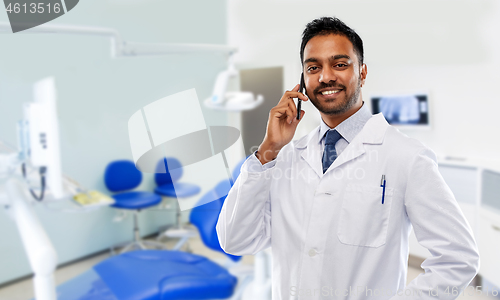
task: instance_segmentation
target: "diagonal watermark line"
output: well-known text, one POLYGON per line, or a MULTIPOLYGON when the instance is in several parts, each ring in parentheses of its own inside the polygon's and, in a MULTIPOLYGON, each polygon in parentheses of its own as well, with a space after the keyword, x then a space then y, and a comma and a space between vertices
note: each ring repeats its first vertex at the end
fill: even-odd
POLYGON ((230 169, 225 155, 224 151, 221 151, 222 157, 225 165, 226 171, 228 175, 229 181, 230 179, 231 186, 235 184, 234 183, 230 169))
MULTIPOLYGON (((212 137, 211 130, 210 126, 207 126, 207 130, 208 132, 209 138, 212 154, 212 156, 215 155, 214 147, 213 145, 213 141, 212 137)), ((227 168, 227 163, 226 166, 227 168)))
POLYGON ((151 145, 151 148, 154 148, 154 145, 151 133, 146 116, 143 108, 141 108, 141 111, 144 122, 148 135, 149 140, 151 145))
POLYGON ((62 6, 64 13, 67 13, 66 5, 65 0, 61 0, 62 6))

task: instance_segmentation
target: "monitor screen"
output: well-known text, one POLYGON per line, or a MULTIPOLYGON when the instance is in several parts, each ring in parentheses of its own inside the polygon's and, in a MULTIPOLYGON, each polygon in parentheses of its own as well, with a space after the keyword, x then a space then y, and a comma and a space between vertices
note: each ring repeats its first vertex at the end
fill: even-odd
POLYGON ((372 113, 375 114, 382 112, 382 113, 389 124, 394 125, 405 125, 428 126, 429 124, 428 99, 428 94, 408 94, 384 96, 371 96, 372 113))

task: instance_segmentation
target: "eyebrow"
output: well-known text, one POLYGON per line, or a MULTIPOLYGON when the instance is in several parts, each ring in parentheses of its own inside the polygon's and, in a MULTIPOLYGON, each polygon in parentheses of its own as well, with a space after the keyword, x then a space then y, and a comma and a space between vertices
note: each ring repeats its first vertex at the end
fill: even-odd
MULTIPOLYGON (((350 56, 343 54, 337 54, 339 55, 331 56, 329 59, 329 61, 332 61, 344 58, 345 59, 351 59, 350 56)), ((305 60, 304 63, 305 64, 313 62, 318 62, 318 59, 313 57, 305 60)))
POLYGON ((345 59, 351 59, 348 55, 342 54, 338 55, 336 55, 332 57, 330 57, 330 61, 336 60, 344 58, 345 59))

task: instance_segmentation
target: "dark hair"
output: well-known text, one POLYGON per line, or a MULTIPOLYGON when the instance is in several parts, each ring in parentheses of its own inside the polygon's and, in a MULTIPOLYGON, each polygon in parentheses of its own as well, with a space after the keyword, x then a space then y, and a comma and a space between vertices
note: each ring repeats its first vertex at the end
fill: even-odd
POLYGON ((323 18, 316 19, 307 24, 302 36, 302 41, 300 51, 301 64, 304 60, 304 50, 306 45, 309 40, 318 35, 324 35, 333 34, 345 36, 352 43, 354 51, 358 57, 358 60, 361 66, 363 63, 364 58, 363 49, 363 44, 362 40, 358 34, 339 19, 334 17, 321 17, 323 18))

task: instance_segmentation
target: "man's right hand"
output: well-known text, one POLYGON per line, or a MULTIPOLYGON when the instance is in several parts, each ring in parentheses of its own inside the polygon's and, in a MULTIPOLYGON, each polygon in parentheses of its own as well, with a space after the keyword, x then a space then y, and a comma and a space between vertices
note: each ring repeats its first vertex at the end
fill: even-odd
POLYGON ((265 137, 257 152, 257 157, 263 165, 264 164, 274 159, 275 159, 281 149, 292 140, 297 126, 305 114, 305 110, 301 110, 300 120, 297 120, 297 108, 293 98, 299 98, 304 101, 308 101, 308 99, 303 93, 298 92, 299 86, 298 84, 290 91, 286 91, 277 105, 270 110, 265 137))

